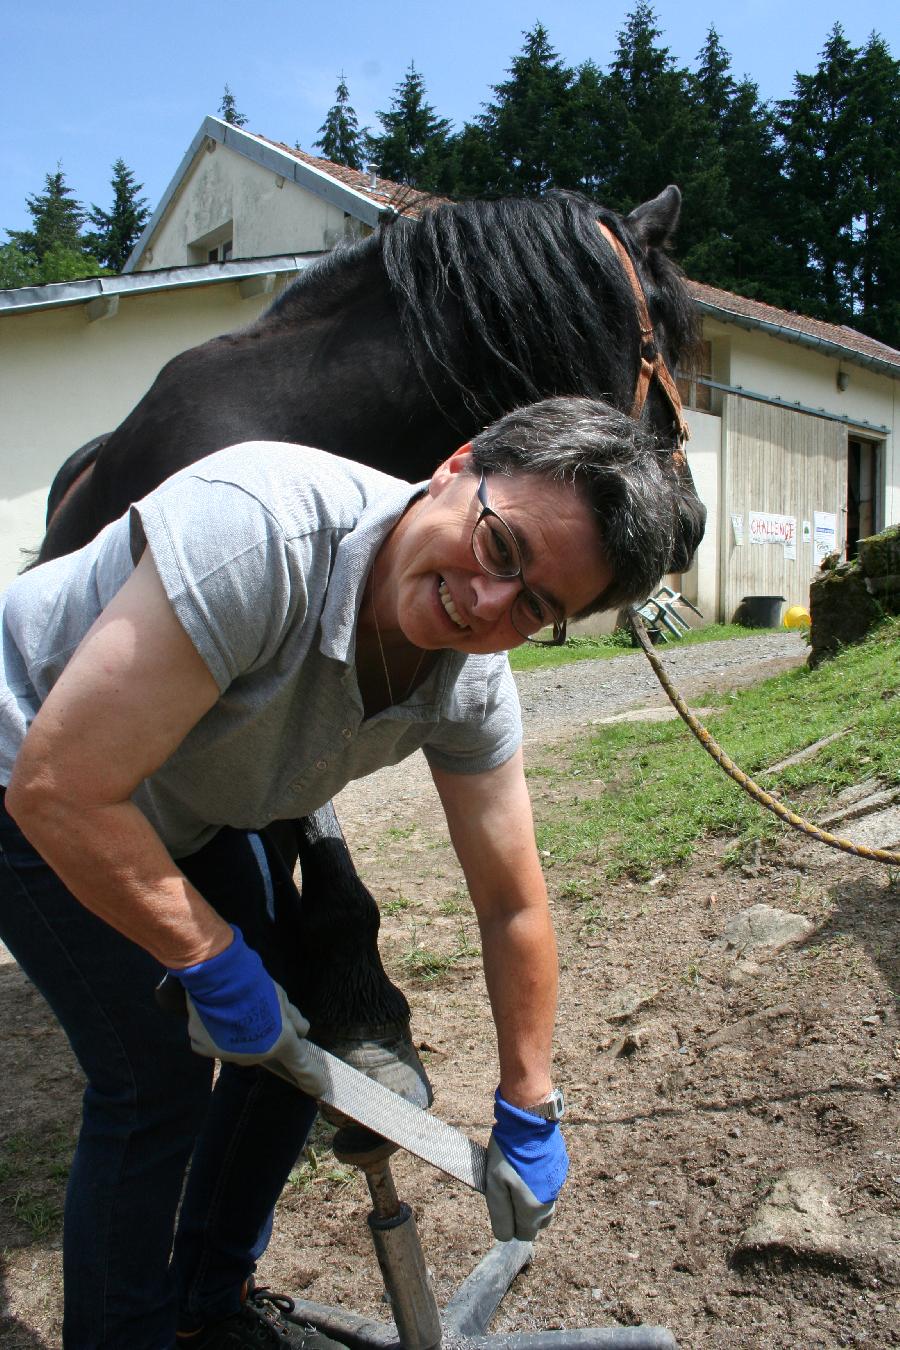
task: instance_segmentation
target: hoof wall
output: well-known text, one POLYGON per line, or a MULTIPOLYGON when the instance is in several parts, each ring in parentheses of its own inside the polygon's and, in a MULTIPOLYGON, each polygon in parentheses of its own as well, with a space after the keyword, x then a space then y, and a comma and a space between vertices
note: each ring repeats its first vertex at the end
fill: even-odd
MULTIPOLYGON (((403 1022, 370 1028, 359 1027, 335 1030, 318 1030, 310 1036, 322 1048, 337 1056, 356 1069, 405 1099, 424 1109, 433 1103, 433 1092, 424 1067, 412 1042, 409 1023, 403 1022)), ((353 1124, 334 1108, 325 1105, 320 1108, 325 1119, 339 1127, 353 1124)))

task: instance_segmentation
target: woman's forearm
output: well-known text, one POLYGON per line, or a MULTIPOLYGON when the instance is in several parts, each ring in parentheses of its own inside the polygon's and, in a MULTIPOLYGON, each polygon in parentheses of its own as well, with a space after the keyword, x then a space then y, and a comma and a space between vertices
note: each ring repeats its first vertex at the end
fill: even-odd
POLYGON ((513 913, 493 916, 481 925, 484 970, 496 1028, 500 1069, 500 1093, 512 1105, 526 1107, 542 1100, 551 1086, 550 1066, 557 999, 557 961, 555 940, 548 912, 543 908, 532 907, 513 913))
POLYGON ((28 839, 76 898, 93 913, 157 958, 163 964, 177 969, 209 958, 227 947, 232 938, 231 929, 181 873, 150 824, 130 801, 100 805, 69 802, 38 786, 21 786, 14 776, 6 795, 6 807, 28 839))

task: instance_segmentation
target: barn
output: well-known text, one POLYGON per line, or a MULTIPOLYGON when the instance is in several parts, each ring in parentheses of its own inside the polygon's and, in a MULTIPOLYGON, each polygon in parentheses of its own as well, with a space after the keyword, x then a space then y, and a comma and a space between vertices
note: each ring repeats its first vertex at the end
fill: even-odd
MULTIPOLYGON (((0 291, 0 466, 0 585, 8 583, 41 537, 47 488, 60 463, 75 447, 118 424, 171 356, 205 339, 249 323, 296 274, 342 239, 362 237, 387 213, 417 214, 430 200, 413 189, 339 166, 208 116, 198 130, 121 276, 0 291)), ((745 595, 782 595, 788 603, 806 603, 810 578, 827 552, 853 556, 857 539, 900 520, 900 452, 897 448, 899 353, 849 328, 830 325, 697 283, 690 284, 703 321, 702 362, 681 385, 692 436, 687 452, 698 489, 709 511, 707 535, 692 568, 677 584, 708 618, 730 618, 745 595)))

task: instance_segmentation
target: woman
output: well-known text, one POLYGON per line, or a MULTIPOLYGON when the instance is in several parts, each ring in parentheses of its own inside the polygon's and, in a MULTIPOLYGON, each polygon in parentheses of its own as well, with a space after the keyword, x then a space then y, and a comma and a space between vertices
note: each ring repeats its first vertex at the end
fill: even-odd
POLYGON ((424 749, 478 917, 501 1068, 489 1157, 488 1207, 496 1236, 530 1238, 549 1220, 568 1166, 549 1069, 556 994, 555 949, 522 765, 520 716, 505 651, 545 631, 561 642, 567 618, 644 597, 666 569, 677 519, 675 474, 634 422, 597 401, 560 398, 517 411, 460 449, 419 488, 317 451, 264 443, 221 451, 175 475, 79 552, 24 574, 2 598, 3 660, 0 677, 0 935, 60 1018, 88 1079, 81 1132, 70 1178, 64 1237, 66 1347, 162 1350, 173 1345, 323 1344, 326 1339, 285 1324, 249 1282, 270 1234, 272 1209, 311 1124, 319 1082, 308 1058, 294 933, 298 903, 291 880, 254 833, 272 820, 307 815, 351 780, 424 749), (167 970, 188 994, 189 1028, 159 1014, 152 991, 167 970), (211 1094, 212 1057, 226 1062, 211 1094))

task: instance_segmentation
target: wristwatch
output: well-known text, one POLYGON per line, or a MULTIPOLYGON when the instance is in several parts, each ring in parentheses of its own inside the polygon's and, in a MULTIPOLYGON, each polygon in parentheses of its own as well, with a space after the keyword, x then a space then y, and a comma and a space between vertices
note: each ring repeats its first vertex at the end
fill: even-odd
POLYGON ((560 1120, 564 1114, 565 1108, 564 1094, 560 1088, 551 1088, 549 1095, 546 1099, 536 1104, 523 1108, 528 1113, 553 1122, 560 1120))

